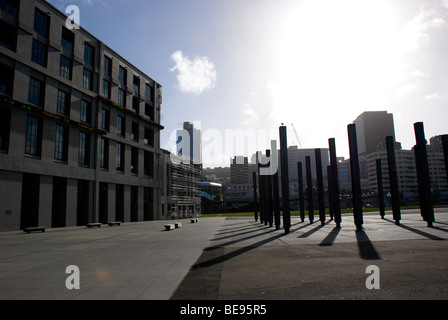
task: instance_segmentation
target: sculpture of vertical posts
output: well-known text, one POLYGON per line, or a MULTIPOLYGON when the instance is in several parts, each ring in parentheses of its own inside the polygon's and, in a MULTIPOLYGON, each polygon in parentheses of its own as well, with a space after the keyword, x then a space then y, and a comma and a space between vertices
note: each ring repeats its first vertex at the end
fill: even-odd
POLYGON ((425 220, 427 223, 428 227, 432 227, 435 220, 434 213, 432 198, 430 179, 426 146, 427 142, 425 138, 423 122, 416 122, 414 126, 417 148, 417 152, 419 155, 420 168, 421 172, 422 187, 421 191, 422 193, 422 197, 424 202, 419 205, 424 207, 425 220))
POLYGON ((289 179, 288 160, 287 139, 287 135, 286 126, 282 126, 279 128, 280 142, 281 168, 282 188, 283 213, 283 223, 285 234, 289 234, 291 224, 290 215, 290 208, 289 185, 289 179))
POLYGON ((442 138, 442 144, 444 156, 445 164, 446 175, 447 183, 447 187, 448 185, 448 135, 443 135, 442 138))
POLYGON ((333 202, 334 202, 332 191, 333 193, 333 184, 332 177, 331 166, 327 166, 327 171, 328 189, 328 196, 329 208, 330 220, 333 221, 334 217, 334 206, 333 202))
POLYGON ((301 222, 303 223, 305 219, 305 205, 303 187, 303 176, 302 163, 300 162, 297 163, 298 171, 298 181, 299 191, 298 189, 299 195, 300 214, 301 222))
POLYGON ((310 155, 305 157, 306 161, 306 170, 307 188, 308 212, 310 224, 314 223, 314 216, 313 195, 312 179, 311 166, 311 159, 310 155))
POLYGON ((394 140, 393 136, 387 136, 386 139, 387 152, 389 175, 390 187, 392 207, 393 213, 393 218, 398 226, 401 218, 400 208, 399 189, 398 184, 396 164, 395 158, 394 145, 394 140))
POLYGON ((317 180, 318 200, 319 216, 321 223, 321 225, 325 225, 325 207, 324 190, 323 175, 322 168, 322 164, 321 149, 315 149, 315 153, 316 173, 317 180))
POLYGON ((253 177, 253 190, 254 208, 254 217, 255 221, 258 221, 258 209, 257 184, 257 173, 255 172, 254 171, 252 175, 253 177))
POLYGON ((426 221, 426 207, 427 206, 423 205, 425 201, 424 196, 422 174, 421 169, 420 158, 420 154, 418 151, 418 147, 416 144, 413 149, 414 149, 414 153, 416 165, 417 180, 419 199, 421 215, 424 221, 426 221))
POLYGON ((361 190, 360 173, 357 141, 356 128, 356 124, 348 124, 348 132, 350 155, 351 174, 352 182, 352 191, 353 205, 354 221, 357 231, 361 231, 363 223, 362 200, 361 190))
POLYGON ((381 218, 384 219, 385 215, 384 193, 383 182, 382 172, 382 168, 381 159, 377 159, 376 162, 377 179, 378 187, 378 197, 380 213, 381 218))
MULTIPOLYGON (((272 197, 273 193, 272 190, 272 175, 267 175, 266 178, 266 188, 267 208, 267 223, 269 224, 269 228, 273 226, 273 201, 272 197)), ((270 157, 270 150, 266 150, 266 155, 269 159, 270 157)), ((270 165, 271 164, 267 165, 270 166, 270 165)))
POLYGON ((277 171, 272 177, 273 181, 274 204, 274 220, 276 228, 276 230, 280 230, 280 208, 279 189, 279 175, 277 171))
POLYGON ((329 138, 330 161, 331 171, 332 179, 331 177, 332 183, 332 194, 334 213, 334 220, 338 229, 342 221, 340 203, 339 179, 338 173, 337 162, 336 147, 334 138, 329 138))

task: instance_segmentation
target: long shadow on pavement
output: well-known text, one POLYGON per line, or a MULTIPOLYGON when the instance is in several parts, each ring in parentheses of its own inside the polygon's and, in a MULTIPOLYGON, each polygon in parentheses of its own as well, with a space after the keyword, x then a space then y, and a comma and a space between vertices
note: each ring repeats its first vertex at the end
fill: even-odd
MULTIPOLYGON (((432 240, 446 240, 444 239, 439 237, 431 234, 414 228, 401 224, 397 226, 407 230, 415 233, 422 236, 432 240)), ((389 219, 384 219, 384 220, 395 224, 395 221, 393 221, 389 219)))

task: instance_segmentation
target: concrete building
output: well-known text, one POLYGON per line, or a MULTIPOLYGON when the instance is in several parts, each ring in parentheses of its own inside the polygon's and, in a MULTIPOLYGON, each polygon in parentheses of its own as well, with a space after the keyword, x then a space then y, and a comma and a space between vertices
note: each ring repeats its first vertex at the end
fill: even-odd
POLYGON ((202 164, 202 139, 201 130, 194 127, 194 124, 189 122, 184 122, 182 130, 177 130, 177 142, 176 140, 177 147, 177 151, 179 156, 189 157, 192 164, 202 164))
POLYGON ((31 226, 60 227, 82 225, 88 222, 129 221, 139 221, 165 218, 160 203, 162 186, 159 169, 160 163, 160 110, 162 102, 162 86, 106 45, 82 28, 70 30, 65 27, 66 16, 46 1, 40 0, 1 0, 0 15, 0 189, 0 230, 16 230, 31 226))
POLYGON ((370 153, 375 152, 378 144, 384 143, 387 136, 393 136, 395 142, 395 136, 393 114, 390 114, 385 111, 375 111, 371 112, 364 112, 353 121, 356 126, 358 149, 359 156, 364 156, 370 153))

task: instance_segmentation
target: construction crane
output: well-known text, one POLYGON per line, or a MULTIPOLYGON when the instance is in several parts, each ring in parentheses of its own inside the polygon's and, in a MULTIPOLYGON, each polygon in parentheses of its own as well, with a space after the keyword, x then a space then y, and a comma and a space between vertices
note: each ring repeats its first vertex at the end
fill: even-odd
POLYGON ((292 122, 291 125, 293 129, 298 142, 299 146, 302 150, 303 147, 302 146, 296 130, 292 122))

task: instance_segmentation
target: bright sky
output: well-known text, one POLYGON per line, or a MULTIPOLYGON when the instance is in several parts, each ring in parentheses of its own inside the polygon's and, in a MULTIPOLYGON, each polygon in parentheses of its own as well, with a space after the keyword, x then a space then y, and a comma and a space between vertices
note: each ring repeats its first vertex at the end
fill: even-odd
POLYGON ((204 167, 229 165, 229 158, 235 155, 251 156, 255 151, 270 148, 270 139, 278 139, 278 128, 283 122, 288 128, 288 145, 300 145, 304 148, 328 148, 328 138, 336 138, 337 155, 348 157, 347 125, 364 111, 386 110, 394 115, 396 139, 408 150, 415 144, 413 123, 423 121, 427 138, 448 132, 448 0, 197 0, 49 0, 62 11, 70 4, 78 5, 81 13, 81 26, 163 85, 162 123, 165 127, 161 139, 162 147, 170 149, 170 137, 185 121, 196 122, 202 128, 204 167), (234 135, 248 138, 242 147, 230 138, 234 135))

